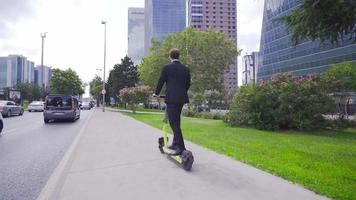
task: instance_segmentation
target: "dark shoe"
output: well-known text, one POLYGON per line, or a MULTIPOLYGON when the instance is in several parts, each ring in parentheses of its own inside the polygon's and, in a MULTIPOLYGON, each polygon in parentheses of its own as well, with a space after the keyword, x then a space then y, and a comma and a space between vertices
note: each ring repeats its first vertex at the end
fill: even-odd
POLYGON ((172 145, 168 147, 168 149, 173 150, 177 150, 177 147, 174 145, 172 145))
POLYGON ((172 151, 168 154, 171 155, 181 155, 183 151, 184 150, 176 149, 174 150, 170 150, 172 151))

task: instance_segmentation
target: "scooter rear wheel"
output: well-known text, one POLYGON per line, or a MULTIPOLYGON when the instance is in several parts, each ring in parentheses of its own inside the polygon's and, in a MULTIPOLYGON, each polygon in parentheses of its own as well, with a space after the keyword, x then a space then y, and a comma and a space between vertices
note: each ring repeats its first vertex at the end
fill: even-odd
POLYGON ((184 151, 183 151, 181 155, 182 159, 182 165, 183 169, 187 170, 185 171, 190 171, 192 167, 193 161, 194 163, 194 158, 192 152, 187 150, 186 150, 184 151))

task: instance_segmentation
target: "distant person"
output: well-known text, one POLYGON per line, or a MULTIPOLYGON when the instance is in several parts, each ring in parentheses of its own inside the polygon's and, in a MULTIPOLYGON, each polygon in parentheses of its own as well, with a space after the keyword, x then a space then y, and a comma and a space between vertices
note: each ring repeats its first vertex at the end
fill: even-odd
POLYGON ((190 102, 187 93, 190 87, 191 81, 190 71, 187 67, 180 63, 179 58, 180 54, 179 50, 174 48, 170 50, 169 54, 170 54, 171 63, 164 66, 162 70, 161 75, 158 82, 154 96, 158 97, 164 84, 166 84, 165 102, 167 106, 168 119, 171 127, 174 133, 174 138, 171 146, 167 147, 175 152, 175 154, 181 154, 185 149, 184 141, 180 125, 181 118, 180 117, 183 105, 190 102))

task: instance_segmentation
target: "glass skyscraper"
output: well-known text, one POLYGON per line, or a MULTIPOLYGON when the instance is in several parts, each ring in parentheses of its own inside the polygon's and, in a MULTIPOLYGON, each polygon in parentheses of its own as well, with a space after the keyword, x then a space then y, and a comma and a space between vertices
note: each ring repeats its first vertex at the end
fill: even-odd
MULTIPOLYGON (((5 57, 0 57, 0 89, 7 87, 13 87, 20 83, 25 83, 36 84, 42 86, 42 78, 39 79, 39 76, 43 77, 42 69, 38 67, 35 69, 35 63, 31 61, 27 60, 27 58, 21 55, 10 55, 5 57), (37 74, 37 77, 35 81, 35 74, 37 74)), ((45 66, 45 85, 48 86, 51 75, 51 68, 45 66)))
POLYGON ((165 37, 169 34, 173 34, 178 32, 183 31, 186 26, 186 0, 145 0, 145 42, 144 51, 145 55, 149 55, 149 50, 151 43, 152 38, 155 38, 161 41, 163 41, 165 37))
POLYGON ((300 1, 296 0, 265 0, 265 1, 260 49, 260 59, 258 71, 258 80, 268 80, 272 74, 289 72, 296 76, 304 76, 309 73, 318 74, 325 71, 333 64, 345 61, 352 61, 356 60, 356 44, 353 44, 352 41, 342 41, 337 47, 330 44, 322 44, 317 40, 313 42, 309 41, 302 42, 295 46, 291 44, 289 32, 288 34, 285 24, 274 23, 273 20, 291 11, 297 7, 300 1))
POLYGON ((145 24, 144 17, 145 17, 144 12, 144 8, 129 8, 128 11, 128 55, 136 65, 140 63, 144 55, 144 28, 145 24))

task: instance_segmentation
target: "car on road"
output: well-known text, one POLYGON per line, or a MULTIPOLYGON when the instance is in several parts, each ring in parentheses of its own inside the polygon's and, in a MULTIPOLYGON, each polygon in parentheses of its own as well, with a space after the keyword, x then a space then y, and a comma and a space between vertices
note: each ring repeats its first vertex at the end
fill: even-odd
POLYGON ((44 111, 44 102, 40 101, 34 101, 30 103, 28 107, 28 111, 30 112, 34 111, 34 112, 38 111, 42 111, 40 112, 44 111))
POLYGON ((3 123, 3 119, 1 114, 0 117, 0 136, 3 129, 4 124, 3 123))
POLYGON ((72 96, 56 94, 51 94, 46 97, 44 108, 44 123, 48 123, 52 120, 69 120, 73 122, 80 118, 80 109, 78 99, 72 96))
POLYGON ((87 109, 85 110, 90 110, 92 108, 90 102, 82 102, 81 107, 82 110, 87 109))
POLYGON ((24 111, 24 109, 20 106, 15 103, 16 102, 10 101, 0 101, 0 111, 3 117, 11 117, 13 115, 23 115, 24 111))

